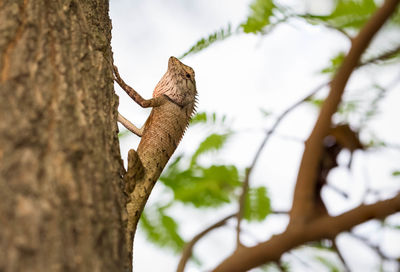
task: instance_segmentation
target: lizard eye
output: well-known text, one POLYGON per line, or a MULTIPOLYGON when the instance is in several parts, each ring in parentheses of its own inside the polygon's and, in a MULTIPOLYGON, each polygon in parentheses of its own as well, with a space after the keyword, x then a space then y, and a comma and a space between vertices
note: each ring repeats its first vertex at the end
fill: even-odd
POLYGON ((186 78, 190 79, 191 78, 190 74, 187 73, 186 76, 186 78))

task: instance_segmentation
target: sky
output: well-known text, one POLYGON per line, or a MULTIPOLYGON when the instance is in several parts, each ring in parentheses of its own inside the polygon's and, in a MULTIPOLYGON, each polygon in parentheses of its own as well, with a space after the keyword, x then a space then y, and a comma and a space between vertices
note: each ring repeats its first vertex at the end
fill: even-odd
MULTIPOLYGON (((318 72, 326 66, 332 56, 340 50, 347 51, 350 45, 348 40, 335 31, 308 25, 299 21, 291 21, 290 24, 279 26, 267 36, 239 35, 218 43, 197 54, 184 58, 183 62, 195 70, 197 87, 199 95, 198 111, 215 112, 220 115, 227 115, 232 128, 240 132, 227 145, 222 154, 213 158, 220 163, 232 163, 243 168, 249 165, 271 121, 263 118, 260 109, 270 111, 276 116, 309 93, 328 78, 318 72)), ((181 55, 200 39, 230 23, 233 27, 243 22, 249 12, 248 6, 252 1, 244 0, 150 0, 146 1, 130 0, 111 0, 110 5, 110 16, 113 24, 112 41, 115 62, 123 79, 145 98, 150 98, 155 86, 166 70, 169 57, 181 55)), ((312 106, 306 105, 295 109, 281 124, 264 151, 252 178, 252 185, 267 185, 275 210, 288 210, 303 149, 303 144, 314 124, 317 112, 312 106)), ((347 200, 328 190, 324 191, 324 196, 330 199, 328 206, 331 214, 337 214, 356 206, 362 196, 362 187, 366 176, 377 186, 387 187, 387 197, 398 187, 389 177, 390 171, 399 167, 400 157, 398 151, 373 151, 366 154, 355 154, 354 172, 350 174, 344 166, 331 171, 336 186, 352 192, 361 191, 347 200)), ((134 271, 175 271, 179 257, 150 244, 139 229, 135 239, 134 271)), ((234 250, 233 237, 233 224, 225 230, 217 230, 197 245, 195 253, 204 261, 205 267, 211 269, 234 250)), ((384 100, 384 112, 370 124, 370 128, 376 131, 379 137, 393 143, 399 143, 400 128, 392 125, 395 116, 400 116, 400 110, 397 105, 400 100, 398 85, 384 100)), ((184 237, 188 239, 220 218, 234 211, 236 207, 232 206, 217 211, 210 216, 193 209, 181 207, 176 209, 184 237)), ((247 225, 250 234, 243 238, 250 245, 266 239, 275 233, 281 232, 288 220, 281 216, 271 216, 265 223, 247 225)), ((116 88, 120 101, 119 112, 139 127, 145 122, 150 110, 139 108, 121 89, 116 88)), ((368 80, 391 81, 396 77, 396 71, 391 68, 381 77, 375 76, 373 68, 368 68, 359 73, 360 80, 351 80, 349 84, 355 91, 348 95, 356 97, 367 95, 363 90, 368 80)), ((356 245, 353 249, 361 253, 351 261, 356 271, 374 271, 378 260, 370 251, 361 250, 356 245)), ((205 134, 201 129, 192 128, 187 133, 176 152, 193 151, 205 134)), ((286 1, 281 2, 294 4, 301 10, 311 10, 323 13, 329 10, 330 1, 286 1)), ((129 148, 136 148, 140 139, 133 134, 121 139, 121 155, 126 159, 129 148)), ((400 236, 392 233, 386 246, 390 252, 400 254, 400 236)), ((293 271, 306 271, 310 270, 293 255, 286 257, 295 263, 293 271)), ((149 204, 155 199, 164 197, 158 184, 150 197, 149 204)), ((373 232, 377 227, 374 223, 359 228, 361 233, 373 232)), ((344 234, 339 241, 345 248, 352 240, 344 234)), ((196 265, 189 265, 187 271, 192 272, 201 271, 196 265)), ((375 239, 384 239, 389 234, 385 233, 375 239)), ((349 155, 344 153, 341 160, 346 161, 349 155)), ((311 269, 324 271, 317 265, 311 269)))

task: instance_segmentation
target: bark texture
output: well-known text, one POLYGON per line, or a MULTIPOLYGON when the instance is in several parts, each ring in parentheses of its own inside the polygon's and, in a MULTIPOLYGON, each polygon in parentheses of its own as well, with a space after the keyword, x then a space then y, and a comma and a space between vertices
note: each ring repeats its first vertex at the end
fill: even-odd
POLYGON ((0 271, 118 271, 129 270, 129 256, 125 247, 124 216, 125 204, 121 187, 123 168, 119 153, 118 130, 116 122, 118 99, 113 90, 110 41, 111 37, 111 24, 108 13, 108 1, 94 0, 77 1, 73 0, 46 1, 42 0, 0 0, 0 248, 0 271))

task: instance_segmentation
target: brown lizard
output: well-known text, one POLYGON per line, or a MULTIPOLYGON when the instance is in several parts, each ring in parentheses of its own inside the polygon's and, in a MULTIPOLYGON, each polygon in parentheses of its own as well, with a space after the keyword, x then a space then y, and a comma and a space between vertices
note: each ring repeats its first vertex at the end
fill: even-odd
POLYGON ((131 149, 128 154, 128 169, 124 178, 126 186, 125 190, 129 197, 127 205, 127 240, 129 253, 132 254, 133 239, 137 224, 151 191, 166 164, 178 145, 189 123, 189 121, 195 110, 195 106, 197 93, 193 69, 185 65, 174 57, 170 57, 167 71, 156 86, 153 94, 153 98, 148 100, 144 99, 132 88, 127 85, 121 78, 116 67, 114 67, 115 80, 128 95, 137 103, 142 107, 152 107, 152 110, 142 129, 139 129, 121 115, 118 116, 118 121, 135 134, 141 136, 141 140, 136 151, 131 149))

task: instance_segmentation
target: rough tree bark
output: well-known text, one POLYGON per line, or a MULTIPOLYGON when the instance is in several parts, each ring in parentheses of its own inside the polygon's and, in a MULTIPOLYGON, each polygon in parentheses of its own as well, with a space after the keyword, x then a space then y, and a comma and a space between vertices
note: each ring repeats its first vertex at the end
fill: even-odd
POLYGON ((118 99, 114 92, 110 61, 112 56, 110 47, 111 33, 111 24, 108 13, 108 1, 94 0, 77 1, 73 0, 48 1, 42 0, 1 0, 0 5, 0 271, 117 271, 130 270, 130 259, 125 248, 124 221, 124 196, 121 188, 123 168, 119 151, 118 130, 116 122, 118 99))

